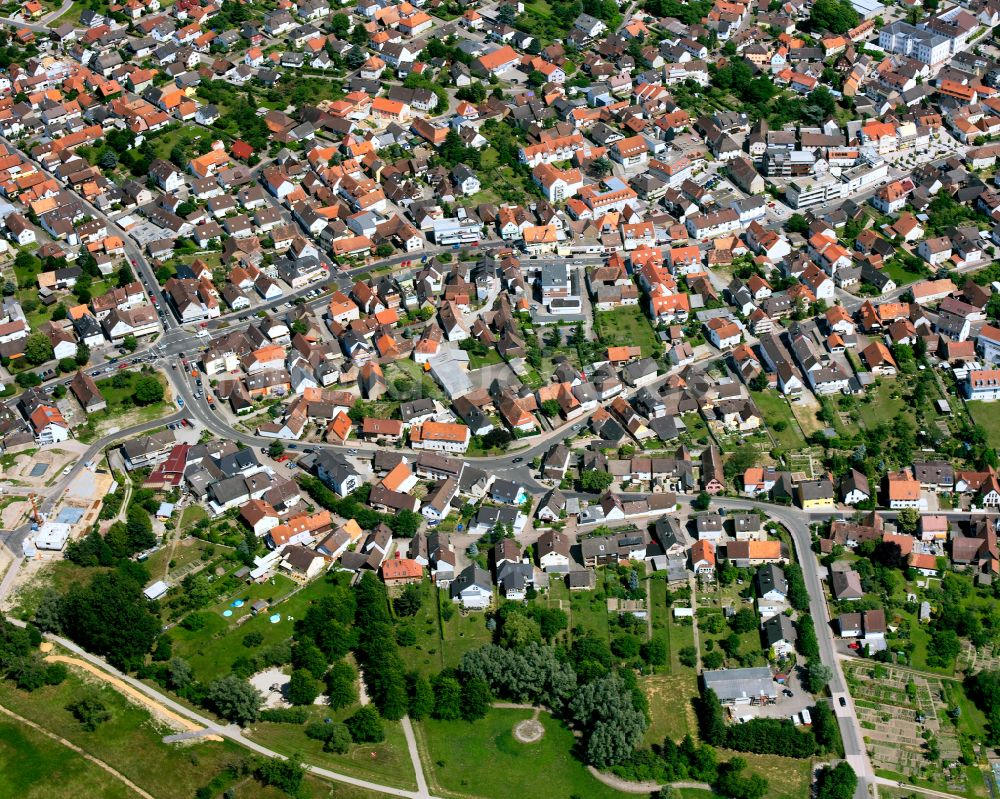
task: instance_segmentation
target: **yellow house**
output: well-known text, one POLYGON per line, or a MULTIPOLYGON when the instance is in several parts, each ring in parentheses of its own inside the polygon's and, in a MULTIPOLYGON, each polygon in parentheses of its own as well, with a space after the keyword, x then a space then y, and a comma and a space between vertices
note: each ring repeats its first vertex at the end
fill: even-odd
POLYGON ((833 508, 835 507, 834 491, 832 481, 826 478, 816 480, 802 481, 798 487, 799 502, 802 508, 807 510, 833 508))

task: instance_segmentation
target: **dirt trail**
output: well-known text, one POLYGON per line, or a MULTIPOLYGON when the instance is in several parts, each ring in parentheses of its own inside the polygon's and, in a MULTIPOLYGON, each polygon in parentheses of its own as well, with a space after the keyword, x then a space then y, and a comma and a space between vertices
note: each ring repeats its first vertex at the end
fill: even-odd
POLYGON ((124 784, 143 799, 156 799, 152 795, 137 785, 124 775, 105 762, 89 754, 79 747, 66 739, 61 737, 42 727, 36 723, 21 716, 0 705, 0 712, 10 717, 68 748, 113 776, 124 784))
MULTIPOLYGON (((49 654, 44 658, 48 662, 59 662, 79 668, 109 684, 132 701, 142 705, 151 711, 157 716, 173 726, 178 727, 185 731, 201 731, 203 727, 175 712, 119 679, 81 659, 60 655, 49 654)), ((213 735, 205 735, 202 739, 222 741, 221 736, 213 735)))

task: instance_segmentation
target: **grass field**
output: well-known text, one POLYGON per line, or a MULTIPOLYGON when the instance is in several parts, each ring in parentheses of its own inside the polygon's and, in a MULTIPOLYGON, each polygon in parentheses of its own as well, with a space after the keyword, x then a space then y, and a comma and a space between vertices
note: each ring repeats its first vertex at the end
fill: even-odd
POLYGON ((911 271, 905 268, 902 262, 897 259, 891 259, 885 263, 884 268, 885 273, 889 275, 899 288, 922 279, 926 276, 920 272, 911 271))
POLYGON ((805 442, 788 402, 777 391, 764 391, 760 392, 751 392, 751 396, 760 411, 769 430, 780 447, 787 449, 795 449, 805 446, 805 442), (784 424, 784 429, 780 430, 775 429, 776 422, 780 428, 784 424))
POLYGON ((244 636, 251 631, 259 632, 264 636, 263 646, 268 646, 291 638, 293 621, 303 615, 311 601, 324 595, 327 584, 322 580, 316 581, 289 597, 295 585, 289 578, 277 574, 270 582, 243 587, 236 598, 243 599, 245 604, 228 618, 222 616, 222 611, 231 606, 229 598, 200 612, 206 617, 206 625, 198 630, 191 631, 178 626, 171 629, 170 636, 173 640, 174 653, 188 660, 197 678, 206 682, 227 674, 235 660, 249 652, 241 643, 244 636), (249 605, 258 599, 277 603, 271 608, 238 624, 241 614, 249 613, 249 605), (271 613, 281 613, 281 619, 276 623, 270 623, 271 613))
MULTIPOLYGON (((160 738, 171 731, 153 720, 147 710, 131 704, 109 687, 88 684, 73 671, 62 685, 46 687, 32 693, 19 691, 6 681, 0 683, 0 704, 69 740, 93 756, 107 763, 159 799, 188 799, 232 761, 244 755, 245 751, 227 742, 203 742, 191 747, 165 745, 160 738), (88 692, 95 694, 112 713, 112 718, 92 733, 82 729, 65 707, 71 700, 88 692)), ((66 756, 55 757, 56 751, 46 747, 40 758, 42 773, 53 773, 66 756), (49 756, 53 757, 50 769, 49 756)), ((22 794, 2 792, 3 796, 18 796, 22 794)), ((74 795, 87 796, 85 792, 78 790, 74 795)))
MULTIPOLYGON (((397 722, 385 721, 386 740, 378 744, 353 745, 347 754, 339 755, 323 751, 323 744, 307 737, 304 732, 306 725, 278 723, 259 723, 249 730, 248 737, 284 754, 299 756, 306 762, 360 778, 411 790, 416 789, 416 781, 401 725, 397 722)), ((340 721, 355 713, 358 705, 335 711, 325 706, 313 706, 311 721, 322 721, 327 718, 340 721)))
POLYGON ((660 744, 668 737, 678 743, 687 734, 697 737, 696 721, 691 700, 698 694, 697 681, 693 670, 689 669, 690 674, 676 676, 656 675, 643 678, 641 684, 649 700, 650 714, 650 723, 645 736, 645 743, 650 744, 660 744))
POLYGON ((0 795, 25 799, 71 799, 78 796, 123 799, 134 797, 135 793, 115 777, 66 747, 31 728, 5 716, 0 716, 0 795))
POLYGON ((640 346, 644 357, 659 354, 663 351, 649 320, 638 306, 626 306, 609 311, 595 312, 595 332, 598 339, 604 346, 640 346))
POLYGON ((473 796, 489 799, 507 799, 511 797, 579 797, 589 799, 621 799, 626 795, 606 787, 589 774, 584 766, 570 754, 575 742, 572 732, 545 713, 538 718, 546 729, 543 738, 534 744, 521 744, 513 738, 512 729, 516 723, 532 716, 532 710, 494 710, 487 717, 474 723, 428 720, 417 725, 419 741, 426 755, 422 757, 432 791, 439 794, 464 797, 473 796))
POLYGON ((401 648, 401 654, 409 669, 415 670, 429 677, 439 672, 444 666, 444 652, 438 608, 438 601, 441 594, 428 580, 420 584, 423 595, 423 601, 419 610, 407 623, 412 626, 416 636, 416 640, 413 646, 401 648))
POLYGON ((720 762, 738 756, 745 759, 749 770, 759 774, 768 780, 769 786, 767 793, 768 799, 800 799, 810 796, 812 762, 809 760, 770 755, 736 752, 718 749, 720 762))
POLYGON ((903 398, 891 398, 890 394, 893 387, 893 381, 885 381, 876 389, 869 392, 872 398, 871 402, 858 405, 861 418, 866 427, 874 427, 879 424, 892 421, 908 405, 903 398))
POLYGON ((985 431, 990 445, 996 448, 1000 448, 1000 402, 971 401, 966 404, 975 423, 981 425, 985 431))
MULTIPOLYGON (((257 758, 251 751, 229 741, 203 741, 185 744, 164 744, 161 737, 174 731, 153 718, 145 708, 132 704, 108 686, 97 683, 71 668, 69 678, 59 686, 48 686, 31 693, 20 691, 7 681, 0 681, 0 705, 69 741, 88 754, 106 763, 157 799, 188 799, 219 776, 221 784, 210 794, 217 798, 230 788, 235 799, 287 799, 287 794, 261 784, 251 775, 257 758), (98 697, 113 715, 94 732, 86 732, 65 708, 70 701, 89 692, 98 697)), ((22 799, 132 799, 137 795, 112 775, 53 740, 6 716, 0 716, 0 796, 22 799)), ((298 799, 378 799, 382 795, 344 784, 332 784, 308 774, 298 799)), ((375 781, 389 783, 381 774, 375 781)))

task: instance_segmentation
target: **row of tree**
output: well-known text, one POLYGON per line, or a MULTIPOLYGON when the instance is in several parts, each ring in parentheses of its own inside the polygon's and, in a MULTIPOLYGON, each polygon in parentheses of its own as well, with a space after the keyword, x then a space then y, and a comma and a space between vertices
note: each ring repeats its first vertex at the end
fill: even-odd
POLYGON ((823 703, 817 704, 812 711, 820 720, 818 724, 821 733, 817 736, 814 723, 813 728, 803 729, 797 727, 788 719, 758 718, 739 724, 726 725, 723 708, 712 688, 704 688, 696 701, 696 712, 701 740, 710 745, 759 754, 779 754, 792 757, 807 758, 814 754, 832 750, 837 744, 836 724, 831 709, 823 703))

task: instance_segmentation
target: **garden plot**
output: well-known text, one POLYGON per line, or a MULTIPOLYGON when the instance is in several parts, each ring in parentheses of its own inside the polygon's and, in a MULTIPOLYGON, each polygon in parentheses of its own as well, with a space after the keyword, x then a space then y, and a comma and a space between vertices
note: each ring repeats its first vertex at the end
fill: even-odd
POLYGON ((947 709, 941 678, 902 670, 879 664, 845 663, 845 672, 873 765, 877 769, 910 781, 927 781, 947 785, 949 790, 965 793, 967 787, 965 770, 956 764, 961 753, 955 729, 948 721, 941 722, 947 709), (936 745, 937 755, 931 760, 932 749, 936 745))
POLYGON ((957 664, 958 670, 967 674, 984 670, 1000 670, 1000 648, 989 644, 977 650, 971 643, 963 639, 963 648, 959 654, 957 664))

